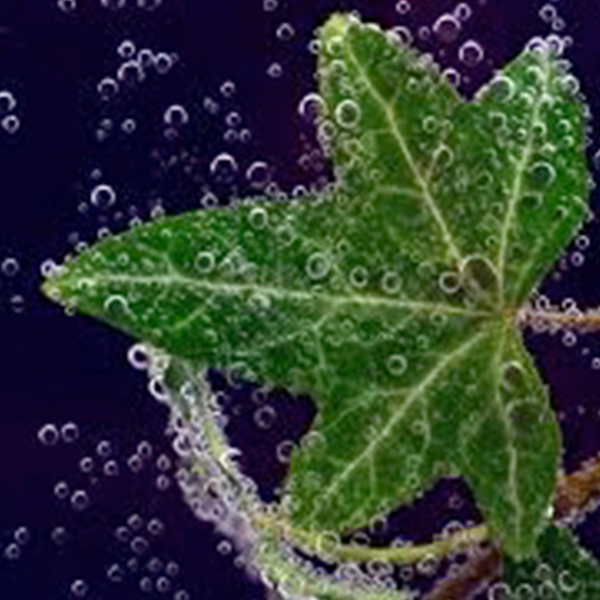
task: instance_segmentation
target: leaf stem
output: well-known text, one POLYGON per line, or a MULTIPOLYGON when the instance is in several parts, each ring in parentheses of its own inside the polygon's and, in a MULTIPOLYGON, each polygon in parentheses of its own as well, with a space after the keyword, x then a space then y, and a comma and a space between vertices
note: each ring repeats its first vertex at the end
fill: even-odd
POLYGON ((262 528, 276 530, 288 540, 309 553, 317 553, 335 560, 364 562, 371 561, 384 561, 398 563, 413 563, 428 557, 441 557, 475 543, 487 540, 489 536, 487 526, 481 525, 475 527, 462 529, 446 537, 427 544, 377 548, 354 544, 344 544, 327 533, 312 532, 291 527, 285 520, 262 514, 253 515, 254 523, 262 528))
POLYGON ((536 330, 541 332, 550 329, 551 334, 561 329, 575 329, 582 332, 600 331, 600 309, 594 309, 583 312, 578 309, 574 309, 564 312, 552 310, 532 310, 527 308, 517 313, 517 322, 524 327, 529 326, 536 330))

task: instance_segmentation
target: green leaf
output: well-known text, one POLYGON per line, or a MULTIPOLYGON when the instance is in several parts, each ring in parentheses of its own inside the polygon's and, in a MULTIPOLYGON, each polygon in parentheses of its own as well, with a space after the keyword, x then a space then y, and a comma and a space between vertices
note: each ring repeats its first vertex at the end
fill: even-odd
POLYGON ((559 460, 560 436, 546 389, 523 343, 516 315, 583 221, 587 208, 587 168, 584 150, 584 111, 555 55, 546 47, 526 50, 469 103, 462 102, 429 62, 375 26, 336 14, 320 30, 319 78, 324 107, 317 135, 333 159, 338 184, 319 196, 272 203, 252 199, 235 207, 203 210, 165 218, 97 243, 44 284, 45 293, 197 366, 236 370, 242 377, 311 394, 320 409, 311 433, 291 460, 288 488, 294 498, 291 521, 298 528, 343 531, 412 500, 442 474, 464 474, 493 533, 501 536, 506 551, 514 558, 534 554, 536 538, 547 522, 559 460))
POLYGON ((581 547, 576 537, 569 529, 549 526, 538 539, 539 557, 517 563, 508 556, 504 561, 503 583, 511 589, 514 598, 551 598, 555 600, 596 600, 600 595, 600 567, 597 560, 588 552, 581 547))

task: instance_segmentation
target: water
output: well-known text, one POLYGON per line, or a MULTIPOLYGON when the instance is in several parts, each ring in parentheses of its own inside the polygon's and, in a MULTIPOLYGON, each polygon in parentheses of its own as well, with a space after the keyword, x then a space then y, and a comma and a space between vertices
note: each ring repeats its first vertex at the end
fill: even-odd
MULTIPOLYGON (((166 406, 147 393, 148 357, 134 340, 92 319, 68 315, 39 295, 40 265, 51 257, 58 262, 83 240, 93 244, 99 231, 118 231, 166 214, 230 204, 232 198, 320 190, 333 176, 327 153, 317 141, 313 45, 309 33, 323 22, 333 3, 272 0, 225 0, 209 3, 174 0, 49 0, 30 12, 8 2, 2 25, 0 73, 0 298, 3 390, 0 421, 1 518, 0 523, 0 595, 3 599, 116 598, 170 598, 176 600, 268 597, 265 587, 245 563, 255 532, 244 524, 241 497, 267 502, 278 498, 294 449, 316 415, 314 405, 307 396, 261 392, 211 371, 210 387, 228 418, 227 432, 242 456, 224 455, 256 481, 235 500, 203 491, 209 482, 178 470, 182 459, 199 450, 185 437, 194 433, 174 423, 166 406)), ((600 23, 599 9, 588 2, 508 2, 495 0, 449 3, 440 1, 368 3, 357 0, 347 5, 397 31, 399 44, 412 40, 422 51, 431 53, 460 92, 469 97, 533 36, 553 31, 566 37, 593 115, 597 115, 595 32, 600 23)), ((598 450, 600 353, 597 334, 548 336, 527 331, 526 340, 550 387, 567 448, 563 463, 569 472, 598 450)), ((463 480, 444 479, 411 510, 402 508, 355 534, 353 539, 387 544, 429 540, 451 523, 475 525, 481 517, 463 480)), ((542 290, 555 303, 572 296, 583 307, 600 305, 597 225, 593 220, 545 280, 542 290)), ((430 558, 391 575, 416 589, 424 590, 449 567, 430 558)), ((581 527, 581 539, 591 551, 599 522, 593 513, 581 527)), ((331 273, 319 255, 307 267, 316 283, 331 273)), ((363 115, 350 106, 338 119, 350 132, 363 115)), ((204 253, 196 266, 201 273, 214 273, 218 258, 204 253)), ((390 578, 386 564, 370 563, 366 571, 371 578, 390 578)), ((354 272, 357 293, 371 285, 354 272)), ((591 138, 592 167, 600 162, 591 138)), ((271 226, 256 218, 256 230, 271 226)))

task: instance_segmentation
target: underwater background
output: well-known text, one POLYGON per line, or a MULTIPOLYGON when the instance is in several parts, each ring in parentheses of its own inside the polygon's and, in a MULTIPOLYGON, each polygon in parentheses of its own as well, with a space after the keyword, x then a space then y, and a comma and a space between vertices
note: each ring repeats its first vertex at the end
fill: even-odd
MULTIPOLYGON (((319 150, 312 121, 298 109, 303 97, 316 88, 312 33, 333 10, 358 10, 363 18, 410 33, 417 48, 432 53, 467 98, 522 49, 531 37, 554 32, 573 39, 567 54, 591 109, 589 158, 597 175, 596 134, 600 112, 600 3, 583 0, 471 0, 464 2, 433 0, 357 0, 353 2, 298 0, 2 0, 0 4, 0 600, 157 598, 258 600, 267 596, 263 584, 248 578, 227 541, 197 519, 183 500, 175 478, 176 456, 166 432, 168 409, 150 396, 146 375, 134 369, 128 356, 133 340, 91 318, 69 315, 39 293, 42 262, 76 252, 81 243, 163 214, 176 214, 236 196, 291 193, 297 185, 316 190, 332 179, 331 168, 319 150), (479 54, 474 58, 461 51, 467 41, 476 41, 479 54), (214 159, 225 152, 235 160, 215 170, 214 159), (439 18, 457 14, 451 25, 439 18)), ((528 333, 526 341, 548 385, 562 428, 565 446, 564 467, 569 472, 600 449, 600 333, 570 338, 528 333)), ((268 499, 285 476, 286 465, 276 455, 278 441, 305 433, 315 412, 308 397, 295 402, 284 394, 269 400, 277 406, 268 422, 257 420, 250 385, 232 385, 219 372, 210 373, 214 389, 224 390, 232 438, 244 451, 242 463, 268 499)), ((592 219, 541 287, 556 303, 572 298, 580 308, 600 307, 600 229, 592 219)), ((428 539, 450 519, 478 520, 470 492, 460 480, 443 480, 412 509, 399 509, 390 520, 397 533, 416 541, 428 539)), ((576 529, 583 545, 600 558, 600 511, 596 510, 576 529)), ((597 206, 597 192, 592 192, 592 210, 597 206)))

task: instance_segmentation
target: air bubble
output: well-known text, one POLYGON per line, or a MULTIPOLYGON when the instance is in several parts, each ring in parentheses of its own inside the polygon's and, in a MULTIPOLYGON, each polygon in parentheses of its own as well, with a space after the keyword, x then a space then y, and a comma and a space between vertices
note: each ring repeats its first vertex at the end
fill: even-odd
POLYGON ((480 44, 473 40, 469 40, 460 47, 458 55, 460 61, 468 67, 474 67, 481 63, 485 55, 484 50, 480 44))
POLYGON ((37 437, 40 443, 46 446, 53 446, 57 444, 60 438, 60 435, 58 429, 54 424, 48 423, 43 426, 38 430, 37 437))
POLYGON ((148 550, 149 546, 148 542, 145 538, 141 536, 137 536, 131 541, 130 548, 133 553, 139 556, 143 554, 148 550))
POLYGON ((264 229, 268 224, 268 213, 264 208, 260 207, 255 207, 250 211, 249 216, 249 221, 251 225, 254 229, 264 229))
POLYGON ((90 503, 89 496, 85 490, 76 490, 72 495, 70 500, 71 506, 75 511, 79 512, 87 509, 90 503))
POLYGON ((135 513, 128 517, 127 521, 127 525, 134 531, 139 531, 142 529, 144 522, 140 515, 135 513))
POLYGON ((146 593, 151 593, 153 589, 153 585, 152 581, 150 577, 144 576, 146 577, 142 577, 139 581, 139 588, 141 592, 146 593))
POLYGON ((68 497, 70 490, 69 485, 64 481, 60 481, 55 484, 54 489, 54 494, 58 499, 62 500, 68 497))
POLYGON ((171 583, 169 579, 166 577, 162 576, 157 579, 156 586, 156 588, 159 593, 167 593, 171 588, 171 583))
POLYGON ((280 463, 287 464, 290 462, 291 458, 295 445, 291 440, 285 440, 278 444, 276 451, 276 455, 280 463))
POLYGON ((411 5, 409 1, 407 0, 399 0, 396 5, 396 10, 400 15, 404 15, 411 11, 411 5))
POLYGON ((119 583, 123 581, 125 577, 125 572, 121 566, 117 563, 111 565, 107 570, 107 577, 111 582, 115 583, 119 583))
POLYGON ((129 304, 127 299, 123 296, 115 294, 110 296, 105 299, 103 306, 104 310, 113 318, 121 318, 129 313, 129 304))
POLYGON ((103 100, 108 100, 112 98, 117 94, 119 90, 119 86, 116 80, 107 76, 98 83, 97 90, 103 100))
POLYGON ((433 32, 442 43, 446 43, 448 44, 453 42, 460 36, 461 24, 457 18, 453 15, 448 14, 444 14, 436 20, 433 26, 433 32))
POLYGON ((183 590, 178 590, 173 597, 173 600, 191 600, 191 596, 190 595, 187 591, 183 590))
POLYGON ((339 103, 335 111, 335 117, 337 122, 341 127, 350 128, 356 127, 360 119, 361 115, 360 108, 357 103, 352 100, 346 99, 339 103))
POLYGON ((4 551, 4 555, 5 559, 10 560, 18 560, 21 556, 22 551, 20 547, 16 543, 12 543, 7 545, 4 551))
POLYGON ((141 457, 137 454, 132 454, 134 455, 129 456, 127 460, 127 465, 130 470, 134 473, 138 473, 142 470, 144 465, 141 457))
POLYGON ((164 52, 160 52, 154 56, 154 65, 156 70, 159 74, 163 75, 169 72, 173 65, 173 61, 170 55, 164 52))
POLYGON ((80 471, 87 474, 93 471, 94 467, 94 462, 92 458, 88 456, 84 457, 80 460, 79 465, 80 471))
POLYGON ((397 44, 403 47, 407 47, 411 45, 413 41, 413 36, 409 28, 405 26, 395 26, 390 31, 390 35, 396 40, 397 44))
POLYGON ((16 529, 13 536, 14 541, 20 546, 25 546, 30 542, 31 538, 31 533, 29 529, 25 526, 21 526, 16 529))
POLYGON ((134 43, 130 40, 125 40, 120 43, 117 49, 117 52, 120 57, 124 59, 129 59, 133 57, 136 52, 136 48, 134 43))
POLYGON ((1 120, 2 127, 8 134, 12 135, 16 133, 20 128, 20 119, 15 115, 8 115, 1 120))
POLYGON ((114 190, 110 185, 104 184, 100 184, 93 189, 90 195, 90 200, 93 205, 100 209, 107 209, 114 205, 116 198, 116 194, 114 190))
POLYGON ((168 576, 172 578, 174 578, 179 574, 180 570, 180 568, 177 562, 173 561, 169 561, 165 567, 165 571, 168 576))
POLYGON ((148 459, 152 457, 153 451, 152 445, 146 440, 142 440, 137 446, 137 453, 144 459, 148 459))
POLYGON ((102 458, 106 458, 112 454, 112 446, 110 440, 101 440, 96 447, 96 454, 102 458))
POLYGON ((171 484, 171 480, 170 479, 167 475, 163 474, 161 474, 156 478, 155 483, 156 488, 160 491, 165 491, 169 488, 171 484))
POLYGON ((210 171, 218 180, 229 181, 234 178, 238 170, 238 165, 234 157, 227 153, 221 153, 214 158, 210 165, 210 171))
POLYGON ((407 365, 407 361, 405 357, 401 355, 395 354, 388 357, 386 361, 386 365, 388 369, 392 375, 397 376, 402 375, 406 371, 407 365))
POLYGON ((60 10, 65 13, 74 12, 77 8, 77 0, 57 0, 57 5, 60 10))
POLYGON ((69 538, 67 531, 64 527, 60 526, 56 526, 52 531, 50 537, 53 543, 57 546, 64 546, 67 542, 69 538))
POLYGON ((556 172, 553 166, 546 162, 536 162, 531 168, 529 172, 530 185, 536 188, 545 188, 552 184, 556 178, 556 172))
POLYGON ((119 67, 117 71, 117 79, 128 85, 134 85, 143 81, 145 77, 145 74, 140 64, 135 60, 128 60, 119 67))
POLYGON ((549 4, 544 4, 540 9, 538 14, 542 20, 547 23, 551 23, 557 16, 557 10, 553 5, 549 4))
POLYGON ((254 414, 254 420, 257 426, 262 429, 269 429, 274 423, 276 419, 276 412, 274 408, 268 405, 266 405, 257 409, 254 414))
POLYGON ((148 533, 153 536, 157 537, 163 534, 165 530, 165 526, 161 520, 157 518, 153 518, 148 522, 147 529, 148 533))
POLYGON ((394 271, 388 271, 383 275, 382 280, 382 288, 385 293, 390 294, 397 294, 401 287, 402 281, 399 275, 394 271))
POLYGON ((156 465, 157 469, 163 472, 167 471, 171 468, 172 464, 170 459, 167 455, 163 454, 162 454, 157 458, 156 463, 156 465))
POLYGON ((313 280, 317 280, 322 279, 326 276, 330 269, 330 263, 328 258, 324 253, 316 252, 309 257, 306 264, 306 272, 309 278, 313 280))
POLYGON ((303 97, 299 103, 298 107, 298 111, 301 116, 310 122, 314 122, 318 120, 320 116, 322 116, 325 111, 326 106, 322 96, 316 93, 312 92, 303 97))
POLYGON ((287 41, 291 40, 294 36, 295 32, 293 26, 288 23, 283 23, 279 25, 276 31, 276 35, 279 40, 283 41, 287 41))
POLYGON ((472 11, 471 7, 467 4, 462 2, 455 7, 454 12, 454 16, 458 19, 463 22, 469 19, 472 15, 472 11))
POLYGON ((515 84, 513 80, 508 77, 500 75, 494 78, 489 85, 488 90, 493 99, 498 102, 508 102, 513 98, 515 91, 515 84))
POLYGON ((103 472, 105 476, 110 477, 114 477, 120 474, 120 470, 118 464, 115 460, 109 460, 104 464, 103 468, 103 472))
POLYGON ((77 598, 82 598, 86 596, 89 590, 89 586, 84 580, 78 579, 73 582, 70 589, 73 596, 77 598))
POLYGON ((172 105, 165 111, 163 119, 166 124, 171 126, 178 127, 186 124, 189 120, 189 116, 185 108, 181 105, 172 105))
POLYGON ((281 64, 276 62, 270 65, 267 70, 267 74, 272 78, 278 78, 282 76, 283 72, 283 68, 281 64))
POLYGON ((278 0, 263 0, 263 10, 267 12, 272 12, 276 10, 278 6, 278 0))
POLYGON ((252 187, 256 189, 263 189, 270 182, 271 176, 271 170, 266 162, 260 161, 256 161, 250 165, 246 172, 246 178, 252 187))
POLYGON ((79 427, 73 422, 68 422, 63 425, 60 430, 60 434, 63 442, 68 443, 73 443, 79 439, 79 427))
POLYGON ((351 285, 359 289, 364 287, 368 282, 368 273, 367 269, 361 266, 357 266, 352 269, 350 273, 350 281, 351 285))

